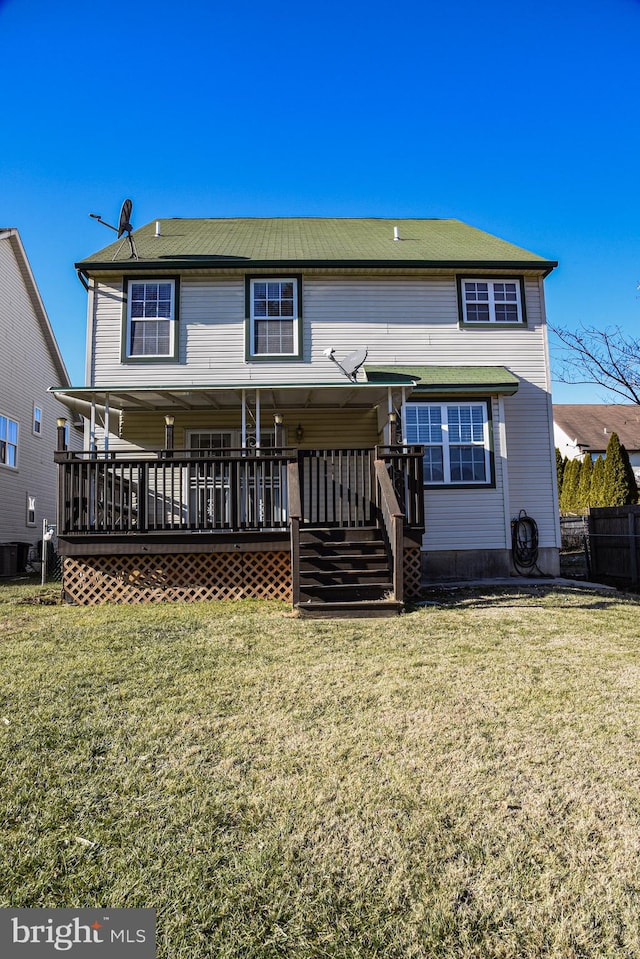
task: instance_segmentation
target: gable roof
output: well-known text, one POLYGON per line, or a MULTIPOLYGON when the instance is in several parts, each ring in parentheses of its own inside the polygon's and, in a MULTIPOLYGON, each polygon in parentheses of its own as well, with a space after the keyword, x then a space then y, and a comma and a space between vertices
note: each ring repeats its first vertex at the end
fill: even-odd
POLYGON ((132 233, 138 258, 133 260, 126 235, 75 265, 82 272, 99 269, 138 270, 142 268, 207 268, 277 266, 285 267, 318 266, 340 266, 441 267, 515 269, 549 272, 558 264, 454 219, 299 218, 164 219, 150 222, 132 233), (400 238, 394 241, 394 226, 400 238), (160 235, 156 236, 157 222, 160 235))
POLYGON ((5 241, 9 243, 13 252, 36 318, 39 324, 60 382, 70 386, 70 379, 54 333, 41 297, 23 245, 17 228, 0 228, 0 241, 5 241))
POLYGON ((621 442, 628 451, 640 449, 640 406, 629 404, 554 404, 553 409, 554 426, 559 428, 571 439, 575 439, 578 446, 594 452, 601 452, 605 451, 612 433, 616 432, 621 442))

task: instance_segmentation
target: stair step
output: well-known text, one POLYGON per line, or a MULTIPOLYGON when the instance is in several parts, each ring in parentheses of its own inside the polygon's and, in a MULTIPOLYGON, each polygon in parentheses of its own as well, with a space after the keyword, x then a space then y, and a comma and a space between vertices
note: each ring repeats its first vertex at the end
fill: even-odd
POLYGON ((381 579, 381 572, 388 574, 388 570, 375 569, 371 570, 361 569, 363 570, 325 570, 300 572, 301 590, 313 585, 324 586, 372 585, 372 581, 379 583, 381 579))
POLYGON ((380 601, 350 602, 319 602, 309 601, 297 604, 296 608, 303 617, 316 618, 355 618, 388 617, 399 615, 403 609, 403 605, 393 600, 378 600, 380 601))
POLYGON ((300 556, 300 570, 305 571, 317 571, 330 569, 343 570, 356 570, 360 568, 369 569, 388 565, 388 559, 385 553, 369 554, 358 553, 353 555, 321 555, 317 554, 300 556))
POLYGON ((381 531, 376 527, 339 527, 337 528, 304 528, 300 530, 300 540, 301 544, 315 543, 327 546, 337 543, 349 544, 371 542, 383 543, 381 531))
POLYGON ((368 543, 357 543, 353 544, 347 543, 319 544, 301 544, 300 554, 306 556, 329 556, 334 557, 360 555, 386 555, 386 550, 383 543, 378 543, 370 542, 368 543))
POLYGON ((373 582, 375 583, 352 584, 305 584, 300 586, 300 602, 311 600, 331 602, 377 601, 387 599, 392 592, 394 586, 389 582, 373 582))

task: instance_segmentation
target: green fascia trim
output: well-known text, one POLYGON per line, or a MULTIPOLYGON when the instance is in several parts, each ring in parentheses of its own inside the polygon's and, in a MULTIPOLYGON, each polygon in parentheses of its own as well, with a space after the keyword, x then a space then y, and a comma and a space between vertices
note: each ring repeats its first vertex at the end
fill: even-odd
POLYGON ((533 261, 511 260, 454 260, 446 259, 436 260, 312 259, 308 258, 256 260, 244 258, 224 257, 186 256, 165 259, 161 262, 156 260, 116 261, 83 261, 74 265, 77 270, 87 275, 99 272, 109 272, 126 273, 130 271, 176 272, 192 269, 225 270, 242 268, 251 269, 272 269, 276 270, 309 268, 332 269, 391 269, 398 270, 433 269, 469 270, 530 271, 541 272, 545 278, 558 265, 558 261, 539 260, 533 261))
POLYGON ((370 382, 378 382, 378 377, 390 376, 403 377, 415 383, 414 398, 426 393, 451 394, 471 393, 476 394, 497 394, 512 395, 518 391, 520 381, 517 376, 503 366, 372 366, 365 365, 365 371, 370 382))

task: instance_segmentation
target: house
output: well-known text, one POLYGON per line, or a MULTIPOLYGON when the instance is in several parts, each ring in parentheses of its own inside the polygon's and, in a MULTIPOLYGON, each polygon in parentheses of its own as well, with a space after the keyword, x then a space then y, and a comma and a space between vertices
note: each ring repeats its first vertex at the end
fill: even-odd
MULTIPOLYGON (((70 381, 19 234, 15 228, 0 228, 0 426, 0 575, 10 575, 23 570, 27 562, 29 548, 42 539, 43 520, 55 524, 57 503, 56 486, 56 470, 53 460, 56 443, 58 417, 68 417, 68 411, 46 388, 53 382, 69 387, 70 381)), ((73 449, 81 449, 81 433, 76 430, 74 417, 67 425, 67 444, 73 449)))
POLYGON ((594 461, 599 455, 604 457, 612 433, 616 433, 621 443, 626 450, 637 481, 640 481, 640 407, 633 404, 553 404, 554 428, 554 442, 563 457, 570 459, 582 459, 588 454, 594 461))
POLYGON ((302 611, 354 609, 356 603, 396 604, 419 593, 422 582, 510 575, 512 518, 524 511, 538 524, 539 566, 545 573, 558 573, 559 533, 543 280, 557 264, 453 219, 169 219, 153 221, 75 265, 88 293, 90 372, 86 386, 53 388, 56 398, 85 416, 88 425, 82 455, 60 450, 60 549, 65 558, 65 592, 76 603, 268 595, 293 601, 302 611))

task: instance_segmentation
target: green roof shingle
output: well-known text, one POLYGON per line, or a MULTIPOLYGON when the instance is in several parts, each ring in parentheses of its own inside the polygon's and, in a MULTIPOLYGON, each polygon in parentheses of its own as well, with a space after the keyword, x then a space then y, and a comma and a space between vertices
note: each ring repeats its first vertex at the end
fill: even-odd
POLYGON ((510 394, 517 392, 519 384, 519 378, 503 366, 429 366, 397 365, 371 366, 367 364, 364 368, 369 382, 397 377, 399 382, 412 380, 416 385, 413 395, 417 396, 431 392, 440 394, 457 393, 491 394, 495 393, 510 394))
POLYGON ((454 219, 392 219, 300 218, 160 219, 160 236, 155 236, 156 220, 133 232, 138 259, 132 259, 127 238, 123 237, 76 264, 77 269, 161 267, 175 266, 182 268, 273 265, 321 265, 458 266, 513 267, 548 271, 558 264, 454 219), (394 226, 398 229, 399 240, 394 240, 394 226))

